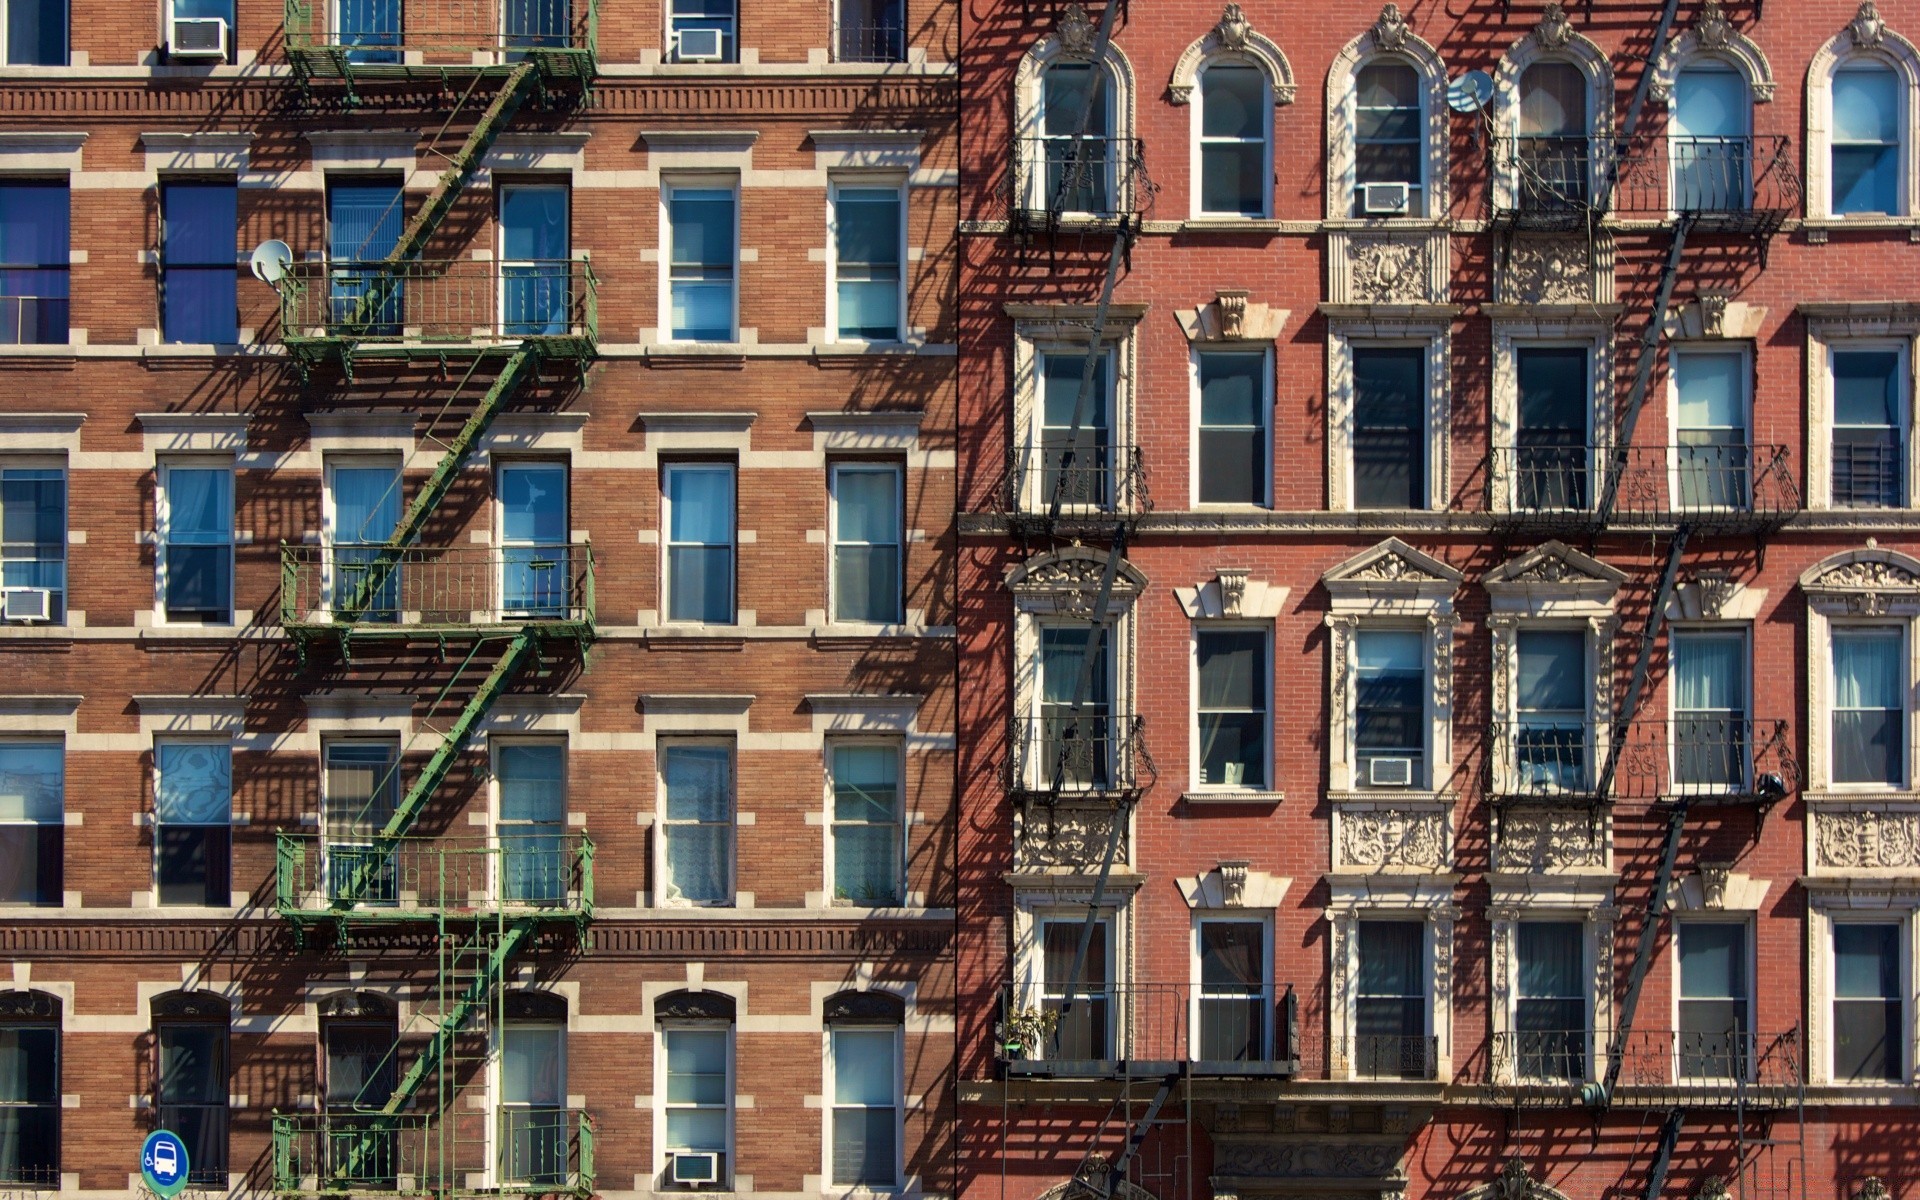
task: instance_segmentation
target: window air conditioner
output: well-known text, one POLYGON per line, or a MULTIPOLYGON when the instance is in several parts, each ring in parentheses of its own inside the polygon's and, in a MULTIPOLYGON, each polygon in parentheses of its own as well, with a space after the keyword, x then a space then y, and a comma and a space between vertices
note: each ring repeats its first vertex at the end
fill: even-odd
POLYGON ((1413 772, 1413 759, 1406 757, 1377 757, 1367 760, 1368 785, 1375 787, 1406 787, 1411 785, 1413 772))
POLYGON ((676 60, 682 62, 718 62, 722 60, 724 52, 723 32, 718 29, 686 29, 676 32, 676 60))
POLYGON ((4 619, 8 621, 45 622, 50 620, 51 606, 51 590, 38 588, 12 588, 4 590, 3 609, 4 619))
POLYGON ((1408 183, 1367 183, 1362 185, 1362 205, 1364 213, 1370 215, 1405 215, 1409 212, 1411 189, 1408 183))
POLYGON ((677 1185, 694 1186, 711 1186, 719 1183, 719 1155, 713 1152, 689 1152, 684 1151, 673 1154, 669 1170, 671 1182, 677 1185))
POLYGON ((228 26, 224 18, 177 18, 172 19, 168 53, 175 59, 224 59, 226 55, 228 26))

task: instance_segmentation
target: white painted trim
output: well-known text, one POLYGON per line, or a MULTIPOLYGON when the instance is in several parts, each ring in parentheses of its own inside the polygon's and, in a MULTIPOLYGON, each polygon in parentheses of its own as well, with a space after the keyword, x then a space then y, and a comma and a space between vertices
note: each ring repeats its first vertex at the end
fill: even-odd
MULTIPOLYGON (((1909 218, 1920 195, 1920 47, 1875 18, 1879 37, 1862 42, 1866 12, 1863 4, 1861 15, 1818 48, 1810 58, 1807 71, 1805 113, 1806 219, 1809 224, 1832 222, 1842 226, 1852 218, 1832 214, 1832 83, 1834 74, 1849 64, 1870 63, 1890 68, 1904 88, 1904 110, 1900 115, 1902 168, 1899 174, 1901 193, 1897 198, 1898 212, 1881 217, 1909 218)), ((1872 220, 1876 214, 1860 214, 1862 218, 1872 220)))
POLYGON ((1356 390, 1353 357, 1356 344, 1366 348, 1416 347, 1425 350, 1424 379, 1426 402, 1424 408, 1426 459, 1423 510, 1442 511, 1448 507, 1451 484, 1451 310, 1445 316, 1423 308, 1404 314, 1398 312, 1328 315, 1326 406, 1328 508, 1333 511, 1357 511, 1354 504, 1353 445, 1356 390))
POLYGON ((1421 210, 1399 219, 1358 218, 1383 223, 1440 217, 1451 212, 1447 88, 1446 68, 1435 47, 1409 30, 1400 27, 1396 44, 1389 47, 1381 43, 1381 23, 1346 44, 1332 60, 1327 79, 1325 182, 1326 215, 1329 220, 1353 220, 1357 154, 1356 120, 1357 72, 1375 58, 1400 63, 1413 69, 1421 82, 1422 126, 1426 148, 1422 161, 1421 210))

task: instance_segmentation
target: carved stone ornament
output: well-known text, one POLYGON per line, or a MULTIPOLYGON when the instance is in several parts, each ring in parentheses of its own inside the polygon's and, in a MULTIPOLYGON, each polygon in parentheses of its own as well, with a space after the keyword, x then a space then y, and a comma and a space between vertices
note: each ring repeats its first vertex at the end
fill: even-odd
POLYGON ((1891 1200, 1889 1188, 1878 1176, 1866 1176, 1861 1181, 1854 1195, 1854 1200, 1891 1200))
POLYGON ((1693 581, 1699 601, 1702 617, 1713 620, 1720 619, 1727 605, 1739 589, 1739 584, 1729 571, 1702 571, 1696 575, 1693 581))
POLYGON ((1352 300, 1362 303, 1401 303, 1424 302, 1430 298, 1431 246, 1426 238, 1355 238, 1349 244, 1352 300))
POLYGON ((1441 577, 1425 570, 1409 560, 1396 554, 1387 554, 1355 571, 1349 578, 1357 580, 1390 582, 1411 581, 1419 582, 1440 581, 1441 577))
POLYGON ((1245 332, 1249 293, 1243 290, 1221 291, 1215 300, 1219 310, 1221 337, 1227 340, 1240 340, 1245 332))
POLYGON ((1726 1180, 1720 1176, 1714 1175, 1705 1178, 1695 1193, 1694 1200, 1729 1200, 1730 1193, 1726 1180))
POLYGON ((1221 880, 1222 902, 1225 907, 1237 908, 1244 906, 1250 863, 1246 860, 1221 860, 1217 867, 1221 880))
MULTIPOLYGON (((1730 45, 1733 37, 1733 26, 1723 11, 1720 0, 1708 0, 1695 22, 1695 31, 1700 47, 1706 50, 1724 50, 1730 45)), ((1724 1183, 1721 1189, 1724 1195, 1724 1183)))
POLYGON ((1092 58, 1098 31, 1084 4, 1076 2, 1068 5, 1061 15, 1057 28, 1061 55, 1066 58, 1086 60, 1092 58))
POLYGON ((1242 615, 1242 608, 1247 592, 1251 571, 1246 568, 1220 568, 1216 575, 1221 597, 1222 609, 1225 616, 1238 617, 1242 615))
POLYGON ((1725 337, 1726 319, 1731 296, 1724 292, 1702 292, 1697 300, 1701 308, 1703 331, 1706 336, 1716 338, 1725 337))
POLYGON ((1221 290, 1213 301, 1194 309, 1177 309, 1175 315, 1190 342, 1249 342, 1272 341, 1278 338, 1290 313, 1252 300, 1247 290, 1221 290))
POLYGON ((1446 868, 1445 814, 1437 810, 1419 811, 1378 809, 1343 812, 1340 817, 1341 836, 1340 857, 1341 865, 1360 867, 1410 867, 1437 870, 1446 868))
POLYGON ((1405 47, 1409 33, 1409 27, 1402 15, 1399 6, 1394 3, 1386 3, 1371 31, 1377 49, 1397 52, 1405 47))
POLYGON ((1492 1186, 1492 1197, 1496 1200, 1525 1200, 1533 1183, 1528 1166, 1521 1156, 1516 1155, 1508 1159, 1492 1186))
POLYGON ((56 1020, 60 1014, 61 1002, 57 997, 44 992, 28 990, 9 990, 0 993, 0 1018, 19 1020, 56 1020))
POLYGON ((733 1020, 735 1016, 735 1002, 732 997, 721 992, 681 990, 659 997, 654 1004, 654 1013, 656 1020, 682 1019, 733 1020))
POLYGON ((1817 597, 1838 599, 1852 615, 1878 616, 1887 613, 1897 599, 1910 602, 1920 598, 1920 575, 1906 565, 1880 557, 1863 557, 1802 577, 1802 588, 1817 597))
POLYGON ((1499 838, 1495 848, 1494 865, 1496 870, 1536 872, 1577 869, 1599 869, 1605 866, 1605 824, 1585 812, 1556 809, 1517 809, 1506 814, 1499 824, 1499 838))
MULTIPOLYGON (((1029 560, 1007 574, 1007 585, 1017 598, 1031 607, 1050 607, 1053 612, 1082 617, 1091 616, 1099 595, 1106 569, 1106 555, 1076 544, 1029 560)), ((1145 588, 1145 578, 1131 564, 1123 560, 1118 566, 1114 578, 1111 614, 1120 612, 1145 588)))
POLYGON ((1515 237, 1505 260, 1502 298, 1509 303, 1534 304, 1584 303, 1593 301, 1592 264, 1589 244, 1585 239, 1554 236, 1515 237))
POLYGON ((1557 51, 1566 47, 1572 39, 1573 30, 1563 4, 1557 1, 1547 5, 1533 34, 1538 43, 1545 49, 1557 51))
POLYGON ((1396 1173, 1400 1155, 1399 1147, 1373 1143, 1322 1140, 1293 1143, 1265 1141, 1229 1142, 1215 1147, 1215 1172, 1220 1175, 1265 1179, 1338 1178, 1386 1178, 1396 1173))
POLYGON ((1097 870, 1103 860, 1115 819, 1121 820, 1120 837, 1115 860, 1123 863, 1129 860, 1128 832, 1124 818, 1117 818, 1115 810, 1107 807, 1083 807, 1061 804, 1033 811, 1017 823, 1015 867, 1019 870, 1042 870, 1057 868, 1086 872, 1097 870))
POLYGON ((1251 26, 1238 3, 1228 2, 1215 29, 1221 48, 1237 52, 1245 51, 1251 31, 1251 26))
POLYGON ((329 996, 320 1003, 319 1012, 322 1017, 341 1019, 385 1019, 394 1015, 395 1010, 392 1004, 383 997, 362 991, 348 991, 329 996))
POLYGON ((1814 814, 1816 866, 1841 870, 1912 870, 1920 867, 1920 812, 1904 811, 1884 812, 1870 811, 1821 811, 1814 814))
POLYGON ((1863 48, 1878 48, 1883 44, 1886 32, 1886 24, 1879 14, 1875 0, 1863 0, 1855 16, 1848 26, 1848 30, 1856 46, 1863 48))
POLYGON ((1720 910, 1726 907, 1729 880, 1733 864, 1726 862, 1701 863, 1700 876, 1704 906, 1709 909, 1720 910))

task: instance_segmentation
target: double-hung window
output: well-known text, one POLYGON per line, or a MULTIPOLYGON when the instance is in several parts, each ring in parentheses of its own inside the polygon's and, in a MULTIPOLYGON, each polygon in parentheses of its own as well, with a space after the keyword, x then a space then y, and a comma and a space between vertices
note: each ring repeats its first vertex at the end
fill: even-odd
POLYGON ((7 593, 23 592, 0 611, 15 614, 9 619, 44 620, 57 624, 65 621, 66 605, 67 482, 65 470, 55 467, 0 466, 0 589, 7 593), (44 615, 40 600, 45 592, 44 615))
POLYGON ((506 1185, 562 1187, 570 1175, 570 1143, 566 1105, 567 1067, 567 1034, 563 1001, 556 997, 519 994, 509 997, 501 1035, 499 1135, 499 1178, 506 1185))
POLYGON ((1275 1058, 1270 1049, 1272 1034, 1266 923, 1261 921, 1202 918, 1196 928, 1199 974, 1195 1059, 1212 1062, 1261 1062, 1275 1058))
POLYGON ((64 746, 60 742, 0 742, 0 903, 59 907, 63 901, 64 799, 64 746))
POLYGON ((1905 972, 1901 947, 1905 926, 1900 922, 1868 921, 1837 921, 1832 924, 1833 967, 1832 1074, 1836 1083, 1897 1082, 1906 1078, 1905 972))
POLYGON ((1269 357, 1265 351, 1204 351, 1197 354, 1195 364, 1199 393, 1195 494, 1200 504, 1264 505, 1268 503, 1270 478, 1268 416, 1271 410, 1269 357))
POLYGON ((1117 497, 1112 438, 1113 376, 1111 355, 1103 352, 1094 357, 1091 380, 1087 380, 1085 352, 1042 351, 1036 356, 1040 390, 1038 489, 1031 502, 1044 511, 1057 500, 1061 505, 1109 508, 1117 497))
POLYGON ((902 563, 903 558, 902 471, 898 465, 874 463, 842 463, 831 466, 833 621, 847 623, 894 624, 903 620, 902 563))
POLYGON ((735 753, 733 745, 689 741, 661 743, 659 753, 662 792, 661 849, 661 888, 665 902, 677 904, 722 905, 732 903, 734 886, 734 797, 735 753))
POLYGON ((902 1105, 899 1025, 835 1025, 829 1030, 832 1080, 831 1181, 833 1186, 888 1190, 898 1184, 902 1105))
POLYGON ((1425 429, 1427 350, 1421 347, 1355 346, 1352 351, 1353 385, 1352 448, 1353 504, 1356 509, 1426 509, 1428 489, 1424 471, 1428 457, 1425 429))
MULTIPOLYGON (((1373 61, 1361 67, 1355 74, 1354 148, 1356 165, 1352 216, 1425 216, 1423 179, 1425 168, 1425 120, 1421 100, 1422 83, 1415 69, 1402 61, 1373 61), (1407 198, 1403 212, 1378 202, 1369 207, 1367 185, 1404 186, 1407 198)), ((1376 197, 1383 190, 1376 186, 1376 197)))
POLYGON ((672 463, 662 468, 667 536, 665 563, 666 621, 720 625, 735 622, 735 474, 731 463, 672 463))
POLYGON ((734 62, 738 60, 738 19, 735 0, 670 0, 668 15, 669 61, 684 63, 693 62, 734 62))
POLYGON ((1262 629, 1201 629, 1195 632, 1197 749, 1198 783, 1201 787, 1267 789, 1269 780, 1268 732, 1270 727, 1270 653, 1268 633, 1262 629))
POLYGON ((1023 198, 1029 207, 1056 213, 1104 214, 1112 211, 1115 188, 1114 171, 1120 148, 1115 145, 1111 78, 1099 67, 1084 62, 1054 61, 1045 68, 1041 79, 1039 125, 1040 136, 1029 152, 1036 161, 1029 163, 1028 195, 1023 198))
POLYGON ((667 1183, 703 1177, 712 1185, 725 1187, 731 1178, 733 1134, 733 1064, 732 1025, 713 1022, 665 1025, 660 1032, 665 1065, 664 1145, 667 1183), (680 1157, 692 1157, 692 1163, 675 1163, 680 1157))
POLYGON ((1037 1056, 1064 1061, 1106 1060, 1116 1057, 1113 1005, 1116 999, 1111 966, 1111 923, 1104 918, 1095 919, 1084 958, 1078 956, 1086 923, 1084 917, 1065 919, 1043 919, 1038 922, 1041 947, 1041 1008, 1054 1015, 1054 1029, 1037 1056), (1078 957, 1080 968, 1077 978, 1073 970, 1078 957))
MULTIPOLYGON (((190 1183, 199 1186, 227 1187, 229 1095, 229 1029, 225 1018, 215 1021, 203 1017, 175 1018, 156 1015, 154 1030, 158 1059, 158 1076, 155 1098, 157 1126, 179 1135, 188 1152, 190 1183)), ((225 1008, 224 1002, 210 997, 200 1006, 225 1008)))
POLYGON ((1906 89, 1891 66, 1862 62, 1843 67, 1833 75, 1831 87, 1831 210, 1834 215, 1863 214, 1896 214, 1904 212, 1902 178, 1903 152, 1901 130, 1905 115, 1901 97, 1906 89))
POLYGON ((154 822, 155 884, 158 903, 227 907, 231 904, 230 869, 232 818, 232 761, 229 743, 168 740, 155 742, 155 801, 154 822))
POLYGON ((0 344, 63 344, 69 341, 70 250, 70 210, 68 185, 64 182, 20 181, 0 183, 0 344))
POLYGON ((1752 205, 1752 103, 1745 78, 1731 66, 1714 60, 1696 61, 1679 72, 1673 86, 1669 140, 1672 163, 1672 207, 1677 211, 1742 212, 1752 205))
POLYGON ((1520 103, 1516 152, 1517 199, 1522 210, 1543 211, 1581 207, 1588 203, 1591 185, 1590 171, 1588 81, 1579 68, 1569 62, 1536 62, 1524 70, 1519 83, 1520 103))
POLYGON ((230 344, 238 341, 236 248, 237 228, 237 185, 232 182, 178 182, 167 182, 161 186, 162 232, 161 263, 162 328, 165 342, 230 344))
POLYGON ((905 0, 839 0, 836 15, 835 47, 836 62, 879 63, 905 62, 906 57, 905 0))
POLYGON ((497 189, 502 261, 500 281, 501 326, 503 335, 512 338, 565 335, 571 328, 573 317, 569 205, 569 189, 563 184, 504 184, 497 189))
POLYGON ((163 613, 166 620, 222 624, 233 621, 234 504, 232 467, 162 462, 159 468, 160 563, 163 613))
POLYGON ((1517 509, 1529 511, 1583 510, 1589 506, 1588 418, 1590 399, 1588 348, 1530 346, 1517 349, 1514 363, 1519 389, 1513 478, 1517 509))
POLYGON ((903 856, 900 747, 896 742, 833 742, 829 749, 832 800, 831 849, 833 868, 833 900, 838 903, 873 906, 898 904, 903 898, 903 856))
POLYGON ((1431 1070, 1428 1055, 1425 944, 1426 927, 1424 921, 1373 919, 1358 922, 1358 967, 1354 1019, 1356 1041, 1351 1059, 1355 1073, 1364 1077, 1424 1078, 1431 1070))
POLYGON ((348 1186, 390 1190, 396 1185, 399 1168, 399 1138, 395 1129, 377 1114, 398 1087, 398 1055, 394 1054, 399 1030, 395 1013, 381 998, 367 992, 334 997, 322 1011, 321 1036, 324 1073, 324 1120, 327 1132, 322 1167, 329 1184, 346 1191, 348 1186))
POLYGON ((904 198, 901 188, 837 184, 832 191, 835 334, 842 341, 897 341, 902 339, 904 198))
POLYGON ((397 808, 399 793, 396 744, 388 741, 329 741, 323 749, 323 835, 329 898, 339 903, 391 904, 399 900, 395 849, 379 850, 378 838, 397 808))
POLYGON ((1112 700, 1112 630, 1096 640, 1085 623, 1040 626, 1037 691, 1040 707, 1026 747, 1031 759, 1031 786, 1100 789, 1111 785, 1123 748, 1119 744, 1122 719, 1114 714, 1112 700))
POLYGON ((330 518, 325 529, 331 546, 328 554, 329 612, 338 621, 392 622, 398 619, 406 564, 395 553, 381 554, 398 527, 401 514, 402 489, 400 463, 346 463, 329 460, 326 464, 330 518))
POLYGON ((8 1011, 0 1014, 0 1183, 57 1189, 60 1181, 60 1137, 61 1115, 60 1028, 57 1001, 44 993, 17 992, 8 997, 8 1011))
POLYGON ((1522 1079, 1578 1080, 1586 1077, 1587 1038, 1584 931, 1581 923, 1570 921, 1522 921, 1515 926, 1517 985, 1514 1004, 1515 1072, 1522 1079))
POLYGON ((496 832, 500 845, 500 883, 506 903, 525 905, 554 905, 566 901, 573 882, 571 858, 566 851, 566 746, 558 742, 506 742, 499 745, 494 762, 499 802, 496 832))
POLYGON ((69 61, 68 36, 68 0, 5 0, 4 61, 6 65, 67 66, 69 61))
POLYGON ((1678 923, 1679 976, 1677 1064, 1681 1078, 1738 1079, 1745 1077, 1751 1024, 1751 981, 1749 928, 1745 923, 1722 921, 1683 921, 1678 923))
POLYGON ((569 540, 568 470, 564 463, 502 463, 497 470, 501 528, 501 594, 503 611, 511 616, 556 619, 566 617, 575 603, 569 540))
POLYGON ((398 336, 405 307, 403 281, 385 261, 396 248, 407 219, 400 179, 349 178, 329 181, 327 192, 328 215, 329 323, 366 336, 398 336))
POLYGON ((733 342, 736 318, 738 192, 734 187, 669 184, 666 189, 668 239, 668 340, 695 342, 733 342))
POLYGON ((347 61, 355 65, 396 64, 402 62, 402 0, 335 0, 336 26, 335 41, 346 50, 347 61))
POLYGON ((1832 626, 1829 637, 1832 657, 1831 746, 1830 751, 1832 783, 1902 788, 1907 778, 1907 720, 1903 699, 1907 691, 1906 634, 1899 626, 1832 626))
POLYGON ((1580 630, 1521 630, 1516 635, 1517 680, 1514 711, 1516 790, 1523 793, 1579 792, 1589 786, 1591 766, 1587 714, 1586 634, 1580 630))
POLYGON ((1831 500, 1836 507, 1905 507, 1908 492, 1906 464, 1906 416, 1908 409, 1904 351, 1891 347, 1883 349, 1835 349, 1831 354, 1832 417, 1831 500))
POLYGON ((1360 630, 1355 637, 1355 696, 1354 729, 1357 782, 1360 787, 1426 787, 1426 746, 1425 725, 1427 681, 1425 636, 1417 630, 1360 630))
POLYGON ((1748 641, 1744 630, 1674 630, 1672 637, 1672 765, 1674 789, 1700 793, 1735 791, 1747 787, 1750 743, 1748 641))
POLYGON ((1198 211, 1200 216, 1240 216, 1260 218, 1267 215, 1272 173, 1268 162, 1271 127, 1266 74, 1258 67, 1237 63, 1220 63, 1202 68, 1198 81, 1200 112, 1198 211))
POLYGON ((1747 507, 1751 496, 1751 449, 1749 443, 1749 372, 1747 355, 1741 351, 1684 350, 1672 354, 1676 440, 1673 487, 1675 505, 1683 512, 1747 507))

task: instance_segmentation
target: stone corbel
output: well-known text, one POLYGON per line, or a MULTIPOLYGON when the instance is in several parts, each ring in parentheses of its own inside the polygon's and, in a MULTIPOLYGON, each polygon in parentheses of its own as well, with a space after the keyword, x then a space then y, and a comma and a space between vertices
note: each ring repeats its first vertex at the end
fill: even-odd
POLYGON ((1230 342, 1270 342, 1278 339, 1290 314, 1290 310, 1274 309, 1265 304, 1251 301, 1247 290, 1224 290, 1218 293, 1215 300, 1196 309, 1181 309, 1174 312, 1188 340, 1193 343, 1230 342))
POLYGON ((1676 339, 1711 340, 1751 340, 1757 338, 1766 321, 1769 311, 1767 307, 1734 300, 1724 293, 1702 293, 1696 300, 1674 307, 1669 314, 1669 333, 1676 339))
POLYGON ((1277 908, 1283 902, 1292 882, 1291 878, 1251 869, 1245 860, 1221 860, 1215 870, 1199 876, 1178 878, 1176 882, 1189 908, 1194 910, 1237 909, 1257 910, 1277 908))
POLYGON ((1742 872, 1732 871, 1730 863, 1703 863, 1701 870, 1683 878, 1670 906, 1679 911, 1719 911, 1730 912, 1757 911, 1764 902, 1770 886, 1770 880, 1753 878, 1742 872))
POLYGON ((1768 596, 1768 588, 1751 588, 1725 571, 1702 571, 1677 586, 1666 608, 1667 620, 1750 621, 1758 619, 1768 596))
POLYGON ((1217 619, 1270 620, 1280 617, 1291 590, 1251 578, 1248 568, 1218 568, 1215 578, 1190 587, 1177 587, 1173 590, 1184 611, 1192 620, 1217 619))

